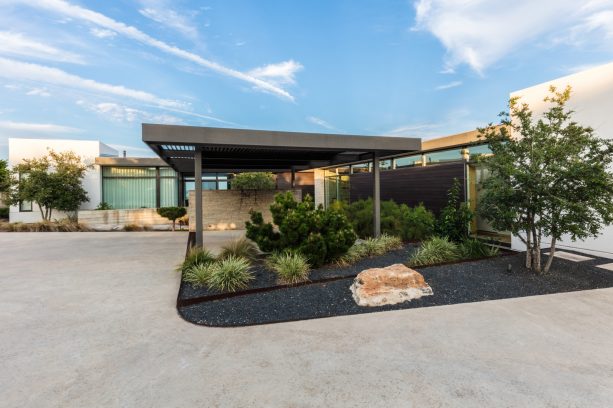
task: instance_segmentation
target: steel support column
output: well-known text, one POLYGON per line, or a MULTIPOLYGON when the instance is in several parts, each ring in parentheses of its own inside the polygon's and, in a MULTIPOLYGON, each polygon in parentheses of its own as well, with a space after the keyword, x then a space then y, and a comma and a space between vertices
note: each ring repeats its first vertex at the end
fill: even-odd
POLYGON ((195 183, 195 201, 194 199, 195 223, 196 237, 195 241, 196 247, 203 248, 203 220, 202 185, 202 151, 196 146, 194 165, 195 183))
POLYGON ((373 167, 372 171, 373 181, 373 232, 375 237, 379 237, 381 234, 380 207, 380 175, 379 152, 373 152, 373 167))

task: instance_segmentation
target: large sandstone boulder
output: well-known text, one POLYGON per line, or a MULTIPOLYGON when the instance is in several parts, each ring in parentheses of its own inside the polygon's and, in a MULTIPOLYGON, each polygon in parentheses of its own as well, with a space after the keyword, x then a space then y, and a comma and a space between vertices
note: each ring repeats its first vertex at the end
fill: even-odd
POLYGON ((362 271, 356 277, 350 288, 353 294, 353 298, 359 306, 379 306, 396 304, 434 294, 431 288, 425 281, 422 275, 416 271, 401 264, 395 264, 384 268, 373 268, 362 271))

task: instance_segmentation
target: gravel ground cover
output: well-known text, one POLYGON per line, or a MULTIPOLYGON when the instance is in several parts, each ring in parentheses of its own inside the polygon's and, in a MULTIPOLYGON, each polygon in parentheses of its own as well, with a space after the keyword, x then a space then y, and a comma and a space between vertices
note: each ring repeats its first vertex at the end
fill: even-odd
MULTIPOLYGON (((550 274, 537 276, 523 267, 524 253, 452 264, 417 268, 434 291, 434 295, 395 305, 376 307, 361 307, 356 305, 349 290, 353 277, 328 282, 285 288, 199 303, 178 308, 180 315, 189 322, 208 326, 227 327, 252 325, 384 311, 472 302, 601 288, 613 287, 613 272, 595 266, 610 261, 602 258, 577 263, 562 259, 556 258, 550 274)), ((398 253, 375 265, 375 259, 368 260, 369 266, 385 266, 399 261, 402 254, 398 253)), ((353 272, 365 269, 365 264, 353 265, 353 272)), ((407 253, 412 249, 408 247, 403 249, 407 253)), ((330 270, 326 273, 336 273, 330 270)))

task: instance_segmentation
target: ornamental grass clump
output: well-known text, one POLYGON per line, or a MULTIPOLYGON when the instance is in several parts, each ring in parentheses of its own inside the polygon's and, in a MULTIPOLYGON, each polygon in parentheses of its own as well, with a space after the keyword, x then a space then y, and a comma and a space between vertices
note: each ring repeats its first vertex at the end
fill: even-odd
POLYGON ((223 246, 220 254, 218 259, 224 259, 232 256, 245 258, 253 261, 258 257, 259 252, 255 244, 249 240, 244 237, 233 241, 223 246))
POLYGON ((461 254, 457 244, 456 244, 445 237, 435 237, 423 242, 417 251, 412 254, 408 262, 409 266, 422 266, 455 261, 461 259, 461 254))
POLYGON ((369 238, 355 244, 349 249, 347 253, 340 257, 336 262, 341 266, 345 266, 353 264, 364 258, 382 255, 390 251, 402 248, 402 240, 398 237, 386 234, 384 234, 377 238, 369 238))
POLYGON ((216 263, 200 263, 192 266, 184 272, 184 278, 185 282, 189 283, 195 287, 202 287, 207 285, 210 277, 214 268, 216 267, 216 263))
POLYGON ((250 270, 250 263, 247 259, 231 255, 226 258, 211 264, 211 269, 206 281, 206 285, 211 289, 222 291, 228 291, 233 292, 237 290, 246 288, 254 278, 253 274, 250 270))
POLYGON ((299 253, 288 251, 272 253, 267 260, 267 266, 276 272, 281 282, 287 284, 292 284, 308 280, 310 268, 306 257, 299 253))
POLYGON ((498 255, 499 251, 498 248, 494 247, 476 239, 468 239, 459 244, 459 251, 461 255, 462 259, 473 259, 490 257, 498 255))
POLYGON ((216 260, 215 256, 207 249, 203 248, 192 247, 190 248, 186 257, 182 264, 176 269, 184 274, 185 274, 193 267, 199 265, 203 265, 211 263, 216 260))

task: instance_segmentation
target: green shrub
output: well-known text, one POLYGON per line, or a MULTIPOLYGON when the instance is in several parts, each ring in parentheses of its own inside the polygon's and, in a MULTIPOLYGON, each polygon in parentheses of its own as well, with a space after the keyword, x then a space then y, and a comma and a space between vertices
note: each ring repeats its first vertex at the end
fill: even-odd
POLYGON ((408 263, 411 266, 421 266, 454 261, 461 259, 461 254, 457 244, 451 241, 446 237, 435 237, 423 242, 417 250, 411 256, 408 263))
POLYGON ((308 276, 310 268, 307 260, 305 256, 299 253, 288 251, 272 253, 267 260, 267 265, 278 274, 279 280, 283 283, 292 284, 308 280, 308 276))
POLYGON ((220 291, 235 291, 239 289, 243 289, 247 287, 250 281, 254 279, 253 273, 249 271, 250 265, 249 260, 240 257, 230 256, 226 258, 212 263, 210 273, 206 280, 206 284, 212 289, 220 291))
POLYGON ((496 256, 499 252, 498 248, 489 245, 479 240, 475 239, 468 239, 459 244, 459 249, 462 259, 472 259, 488 257, 496 256))
POLYGON ((402 241, 400 238, 384 234, 378 238, 369 238, 361 242, 355 244, 342 256, 337 261, 337 263, 342 266, 351 265, 364 258, 381 255, 393 250, 398 249, 402 247, 402 241))
POLYGON ((168 219, 172 221, 172 230, 175 231, 176 220, 186 215, 186 208, 182 207, 162 207, 157 209, 157 213, 161 216, 168 219))
POLYGON ((235 175, 231 180, 231 189, 244 191, 245 190, 274 190, 276 186, 276 179, 274 174, 269 172, 243 172, 235 175))
POLYGON ((214 255, 208 250, 204 248, 191 247, 188 252, 186 257, 182 264, 176 269, 184 274, 185 274, 193 267, 199 265, 205 265, 214 262, 216 259, 214 255))
MULTIPOLYGON (((400 237, 404 240, 422 240, 432 235, 434 229, 435 219, 434 215, 421 204, 413 208, 408 207, 406 204, 398 204, 391 200, 381 201, 381 231, 390 235, 400 237)), ((344 212, 351 223, 358 236, 362 238, 373 237, 373 202, 371 198, 355 201, 350 204, 340 201, 333 203, 332 207, 344 212)))
POLYGON ((9 208, 7 207, 1 207, 0 210, 0 218, 4 219, 8 219, 9 217, 9 208))
POLYGON ((251 211, 251 219, 246 223, 247 237, 257 243, 258 247, 265 252, 282 251, 288 249, 296 251, 308 258, 310 264, 316 267, 337 258, 345 253, 355 241, 356 236, 344 213, 334 208, 324 209, 320 206, 315 208, 311 195, 307 195, 302 202, 296 202, 292 192, 276 194, 275 201, 270 208, 276 230, 271 223, 264 223, 262 213, 251 211))
POLYGON ((190 284, 195 287, 202 287, 207 285, 213 269, 215 268, 215 263, 210 262, 208 263, 202 263, 196 264, 188 268, 183 275, 183 279, 190 284))
POLYGON ((437 235, 447 237, 452 241, 459 243, 469 238, 469 225, 474 215, 466 203, 461 201, 462 194, 461 193, 462 187, 457 177, 448 192, 448 200, 446 205, 441 212, 436 227, 437 235))
POLYGON ((255 260, 258 255, 258 250, 254 243, 243 237, 239 239, 233 241, 223 246, 221 252, 219 256, 220 259, 224 259, 232 256, 245 258, 249 260, 255 260))
POLYGON ((105 202, 100 202, 96 208, 96 210, 109 210, 113 209, 111 205, 109 203, 105 202))

